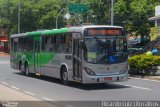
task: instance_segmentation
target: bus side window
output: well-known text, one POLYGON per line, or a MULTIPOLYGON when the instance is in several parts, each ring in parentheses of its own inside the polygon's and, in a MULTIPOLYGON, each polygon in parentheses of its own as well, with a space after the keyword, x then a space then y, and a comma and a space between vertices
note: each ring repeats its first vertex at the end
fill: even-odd
POLYGON ((29 38, 26 38, 25 47, 26 50, 28 51, 32 51, 33 49, 33 40, 30 36, 29 38))
POLYGON ((57 34, 59 35, 55 35, 54 39, 56 39, 54 46, 56 47, 56 52, 59 53, 64 53, 64 46, 65 48, 64 43, 64 36, 61 34, 57 34))
POLYGON ((43 51, 45 51, 45 36, 42 36, 42 40, 41 49, 43 51))
POLYGON ((17 42, 12 43, 14 44, 14 48, 13 51, 15 52, 19 51, 17 50, 18 46, 17 42))
POLYGON ((24 43, 24 38, 22 37, 23 38, 19 38, 18 41, 18 47, 19 45, 18 50, 21 52, 23 52, 25 47, 23 46, 25 46, 24 43))
POLYGON ((53 50, 52 37, 53 36, 46 36, 45 39, 45 51, 48 52, 52 52, 53 50))
POLYGON ((14 42, 13 38, 11 39, 10 48, 11 52, 13 52, 14 42))
POLYGON ((61 53, 66 53, 65 47, 66 49, 65 39, 65 35, 63 34, 62 33, 61 38, 60 49, 61 53))
POLYGON ((66 49, 65 49, 67 54, 71 54, 72 52, 72 35, 70 34, 65 34, 65 39, 66 37, 65 42, 66 49))
POLYGON ((53 51, 57 52, 55 51, 57 51, 56 42, 56 36, 54 34, 52 37, 52 41, 51 41, 53 45, 53 51))
POLYGON ((59 34, 52 36, 53 37, 51 41, 52 41, 53 46, 53 50, 57 52, 57 53, 61 53, 65 54, 68 53, 66 54, 73 52, 71 51, 72 49, 72 35, 70 34, 59 34))

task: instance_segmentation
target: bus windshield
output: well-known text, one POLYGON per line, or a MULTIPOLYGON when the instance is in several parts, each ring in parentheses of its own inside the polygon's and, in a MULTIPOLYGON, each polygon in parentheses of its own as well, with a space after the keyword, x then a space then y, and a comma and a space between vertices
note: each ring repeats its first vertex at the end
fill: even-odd
POLYGON ((84 38, 85 48, 86 46, 84 53, 84 58, 86 62, 94 64, 111 64, 120 63, 126 61, 127 57, 127 42, 126 38, 123 37, 119 38, 103 38, 93 37, 91 38, 84 38))

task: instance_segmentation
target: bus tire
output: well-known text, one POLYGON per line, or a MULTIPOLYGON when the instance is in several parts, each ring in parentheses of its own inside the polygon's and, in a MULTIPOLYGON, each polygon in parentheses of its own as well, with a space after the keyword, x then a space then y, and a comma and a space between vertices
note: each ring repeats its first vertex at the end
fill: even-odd
POLYGON ((67 85, 68 85, 69 81, 68 83, 68 75, 66 67, 62 67, 60 72, 62 73, 60 73, 62 84, 67 85))
POLYGON ((29 68, 28 64, 25 64, 25 73, 24 71, 25 75, 26 76, 30 76, 29 68))

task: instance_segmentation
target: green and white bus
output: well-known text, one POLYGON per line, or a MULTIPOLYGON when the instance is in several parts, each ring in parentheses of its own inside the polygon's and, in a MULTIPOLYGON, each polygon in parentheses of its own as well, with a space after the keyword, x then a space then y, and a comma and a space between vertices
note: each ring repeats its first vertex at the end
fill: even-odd
POLYGON ((18 34, 10 35, 10 45, 11 49, 10 52, 10 57, 11 67, 19 70, 27 76, 31 73, 38 75, 42 75, 61 79, 65 85, 68 81, 73 81, 86 84, 87 83, 102 83, 109 82, 128 81, 128 71, 129 69, 128 64, 127 43, 127 39, 125 31, 122 27, 118 26, 92 25, 87 26, 81 26, 66 28, 48 30, 40 31, 36 31, 18 34))

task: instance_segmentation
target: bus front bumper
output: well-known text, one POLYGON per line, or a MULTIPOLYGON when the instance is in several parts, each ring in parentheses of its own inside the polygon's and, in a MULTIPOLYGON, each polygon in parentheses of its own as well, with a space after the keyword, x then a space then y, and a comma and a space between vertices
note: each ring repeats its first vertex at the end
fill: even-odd
POLYGON ((125 72, 127 73, 117 75, 113 75, 101 76, 92 76, 88 75, 85 73, 83 73, 83 78, 82 83, 87 83, 85 84, 89 83, 87 84, 94 83, 100 83, 115 82, 121 82, 129 80, 128 79, 128 72, 125 72))

